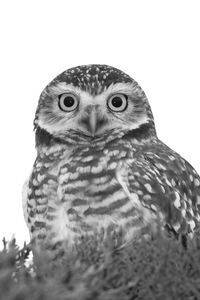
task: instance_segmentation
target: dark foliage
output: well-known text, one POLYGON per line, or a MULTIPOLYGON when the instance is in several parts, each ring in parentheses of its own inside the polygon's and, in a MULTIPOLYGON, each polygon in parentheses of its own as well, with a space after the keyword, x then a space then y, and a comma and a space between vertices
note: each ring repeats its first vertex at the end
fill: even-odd
POLYGON ((34 255, 33 263, 30 259, 31 251, 25 244, 23 249, 19 250, 14 240, 10 244, 3 241, 4 245, 4 249, 0 252, 0 299, 7 300, 21 300, 25 299, 34 300, 61 300, 78 299, 85 300, 94 299, 115 300, 119 299, 128 300, 158 300, 156 299, 169 300, 173 299, 180 300, 196 300, 200 299, 200 244, 197 238, 190 241, 186 250, 179 241, 172 238, 167 238, 159 235, 152 240, 142 240, 137 243, 130 244, 121 249, 117 248, 116 243, 112 238, 108 238, 106 242, 101 243, 94 239, 86 239, 78 249, 69 252, 61 259, 53 260, 48 256, 46 252, 34 255))

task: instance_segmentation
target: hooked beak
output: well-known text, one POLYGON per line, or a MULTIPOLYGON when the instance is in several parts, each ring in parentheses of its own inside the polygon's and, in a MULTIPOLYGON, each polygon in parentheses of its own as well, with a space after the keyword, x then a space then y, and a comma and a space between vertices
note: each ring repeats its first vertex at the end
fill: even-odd
POLYGON ((89 129, 92 135, 93 136, 94 136, 97 128, 97 113, 95 109, 92 109, 89 116, 89 129))
POLYGON ((100 114, 97 106, 88 106, 85 112, 86 112, 85 116, 81 119, 81 122, 93 138, 99 130, 105 125, 106 121, 100 114))

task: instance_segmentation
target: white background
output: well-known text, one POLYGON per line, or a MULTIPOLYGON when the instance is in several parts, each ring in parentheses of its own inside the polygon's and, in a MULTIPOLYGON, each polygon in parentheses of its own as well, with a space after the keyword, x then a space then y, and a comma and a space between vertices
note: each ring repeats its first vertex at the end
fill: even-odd
POLYGON ((0 164, 1 205, 0 214, 0 239, 5 235, 8 240, 14 232, 20 244, 29 238, 23 216, 21 205, 21 188, 24 181, 29 174, 36 154, 34 147, 34 136, 32 123, 38 99, 43 88, 57 75, 66 69, 80 64, 99 63, 112 65, 126 72, 138 81, 148 96, 154 115, 159 137, 171 147, 187 159, 196 169, 200 174, 200 32, 200 2, 191 0, 186 1, 171 0, 143 1, 125 0, 121 1, 113 0, 70 0, 10 1, 1 1, 0 14, 0 28, 1 32, 0 41, 0 133, 0 164))

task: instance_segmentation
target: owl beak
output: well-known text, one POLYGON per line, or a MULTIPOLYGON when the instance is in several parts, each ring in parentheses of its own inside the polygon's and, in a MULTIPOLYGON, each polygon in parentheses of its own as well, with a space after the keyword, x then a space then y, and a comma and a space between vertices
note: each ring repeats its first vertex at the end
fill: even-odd
POLYGON ((88 105, 86 108, 84 113, 80 121, 80 125, 84 127, 91 136, 94 137, 99 133, 103 130, 102 129, 107 122, 107 118, 103 117, 98 105, 88 105))
POLYGON ((104 122, 101 117, 99 109, 97 105, 88 105, 85 110, 85 112, 81 119, 81 120, 80 124, 84 126, 84 127, 87 131, 92 137, 95 137, 100 128, 102 127, 104 122))
POLYGON ((89 129, 93 137, 94 137, 97 129, 97 113, 95 109, 92 109, 89 116, 89 129))

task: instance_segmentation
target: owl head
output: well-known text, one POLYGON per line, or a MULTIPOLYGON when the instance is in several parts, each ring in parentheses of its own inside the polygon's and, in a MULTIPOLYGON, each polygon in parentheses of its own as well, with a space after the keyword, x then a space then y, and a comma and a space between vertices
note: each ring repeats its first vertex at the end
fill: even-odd
POLYGON ((120 137, 124 137, 140 138, 141 136, 156 135, 153 117, 148 101, 143 91, 136 81, 126 74, 115 68, 105 65, 86 65, 69 69, 59 75, 45 88, 41 94, 36 112, 34 123, 36 131, 36 145, 40 145, 46 143, 50 143, 55 140, 65 143, 75 142, 76 143, 80 142, 91 143, 100 139, 105 140, 120 137))

